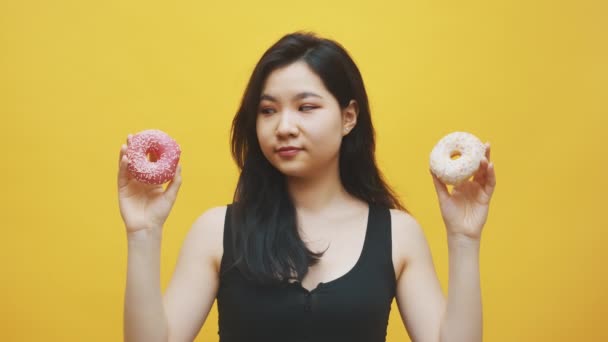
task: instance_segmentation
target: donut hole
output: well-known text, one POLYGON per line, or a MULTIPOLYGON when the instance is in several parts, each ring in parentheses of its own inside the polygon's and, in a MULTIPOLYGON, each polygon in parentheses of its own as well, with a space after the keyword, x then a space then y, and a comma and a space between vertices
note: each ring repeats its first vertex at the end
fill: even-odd
POLYGON ((456 160, 458 159, 463 155, 459 152, 461 151, 453 151, 450 153, 450 157, 452 160, 456 160))
POLYGON ((146 154, 148 161, 153 162, 154 162, 158 161, 159 157, 159 155, 157 151, 153 150, 148 150, 146 154))

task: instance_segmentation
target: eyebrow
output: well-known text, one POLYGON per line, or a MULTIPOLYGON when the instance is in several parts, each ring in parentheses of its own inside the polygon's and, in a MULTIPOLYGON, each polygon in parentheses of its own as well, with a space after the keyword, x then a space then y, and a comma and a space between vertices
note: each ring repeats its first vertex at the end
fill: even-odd
MULTIPOLYGON (((323 98, 319 95, 311 92, 302 92, 297 94, 291 99, 293 100, 297 100, 302 99, 308 97, 317 97, 322 99, 323 98)), ((272 96, 267 94, 263 94, 260 98, 260 101, 265 100, 267 100, 273 102, 279 102, 276 98, 272 96)))

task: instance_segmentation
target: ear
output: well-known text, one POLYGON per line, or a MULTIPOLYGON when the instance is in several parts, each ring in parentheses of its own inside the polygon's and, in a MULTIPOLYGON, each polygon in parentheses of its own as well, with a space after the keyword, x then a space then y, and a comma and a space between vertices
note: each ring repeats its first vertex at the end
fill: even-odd
POLYGON ((347 135, 354 128, 356 124, 359 111, 358 105, 355 100, 351 100, 348 106, 344 109, 342 114, 343 132, 343 136, 347 135))

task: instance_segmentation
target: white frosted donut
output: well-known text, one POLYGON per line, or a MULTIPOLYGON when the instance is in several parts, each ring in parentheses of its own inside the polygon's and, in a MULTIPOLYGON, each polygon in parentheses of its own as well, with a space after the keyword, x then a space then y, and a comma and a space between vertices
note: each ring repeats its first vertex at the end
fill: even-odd
POLYGON ((453 132, 443 137, 434 147, 430 155, 430 167, 432 172, 442 181, 447 184, 457 185, 463 181, 469 179, 478 169, 486 151, 486 146, 475 135, 465 132, 453 132), (458 156, 456 159, 452 158, 458 156))
POLYGON ((141 182, 149 184, 162 184, 170 180, 174 177, 181 153, 180 147, 169 135, 162 131, 154 129, 150 129, 138 133, 131 138, 126 153, 128 160, 128 170, 133 177, 141 182))

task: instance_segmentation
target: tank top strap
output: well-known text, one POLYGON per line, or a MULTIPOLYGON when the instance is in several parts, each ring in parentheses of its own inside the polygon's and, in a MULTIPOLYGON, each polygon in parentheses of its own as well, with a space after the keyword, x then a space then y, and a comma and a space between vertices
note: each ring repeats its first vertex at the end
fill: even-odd
MULTIPOLYGON (((369 217, 368 234, 365 255, 367 260, 366 267, 384 267, 387 273, 394 276, 392 257, 392 246, 391 219, 390 208, 376 203, 370 203, 369 206, 370 213, 369 217)), ((390 281, 392 279, 386 279, 390 281)))
POLYGON ((233 203, 226 204, 227 205, 224 223, 223 238, 223 254, 221 259, 220 270, 225 270, 229 263, 233 262, 232 234, 233 224, 232 217, 233 203))

